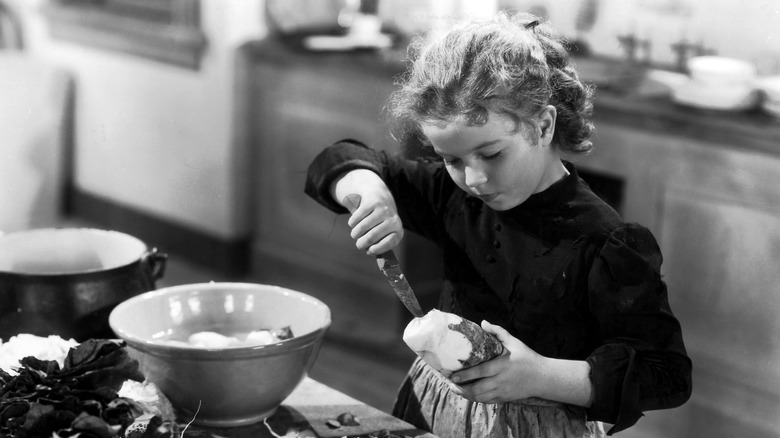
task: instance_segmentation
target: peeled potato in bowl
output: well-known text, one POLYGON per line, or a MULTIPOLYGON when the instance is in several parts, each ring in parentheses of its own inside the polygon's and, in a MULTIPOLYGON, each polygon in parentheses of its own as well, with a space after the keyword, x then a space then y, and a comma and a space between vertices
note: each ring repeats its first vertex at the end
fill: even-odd
POLYGON ((150 382, 154 382, 171 402, 180 418, 202 425, 221 427, 241 426, 261 421, 274 413, 282 402, 299 384, 314 364, 324 336, 331 323, 330 309, 318 299, 304 293, 271 285, 217 282, 174 286, 144 293, 119 304, 108 317, 110 326, 128 345, 129 353, 139 361, 142 371, 150 382), (269 343, 246 342, 252 332, 263 330, 273 331, 289 329, 290 337, 269 343), (204 337, 216 345, 196 345, 189 342, 190 335, 207 333, 204 337), (234 338, 240 342, 222 343, 219 337, 234 338))

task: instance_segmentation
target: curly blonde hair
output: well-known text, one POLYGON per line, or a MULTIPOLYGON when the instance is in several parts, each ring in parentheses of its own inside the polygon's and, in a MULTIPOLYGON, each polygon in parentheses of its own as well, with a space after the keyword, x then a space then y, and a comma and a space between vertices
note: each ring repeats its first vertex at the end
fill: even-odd
POLYGON ((575 154, 587 153, 592 149, 591 136, 595 129, 591 120, 593 88, 580 80, 566 49, 565 40, 540 18, 526 13, 513 14, 501 13, 492 21, 474 22, 457 26, 439 38, 429 40, 419 36, 409 47, 410 66, 397 83, 398 87, 391 97, 387 109, 394 125, 393 135, 406 145, 426 142, 420 125, 451 121, 462 116, 468 123, 478 125, 486 122, 489 112, 507 115, 517 122, 517 130, 523 125, 534 126, 535 115, 546 105, 553 105, 558 112, 553 142, 562 151, 575 154))

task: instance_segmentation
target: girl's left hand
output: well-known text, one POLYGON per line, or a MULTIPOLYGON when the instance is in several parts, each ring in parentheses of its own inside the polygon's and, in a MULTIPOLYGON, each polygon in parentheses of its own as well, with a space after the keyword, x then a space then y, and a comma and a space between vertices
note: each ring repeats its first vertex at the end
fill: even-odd
POLYGON ((504 346, 505 352, 500 356, 470 368, 453 373, 450 377, 452 391, 471 401, 486 403, 500 403, 538 396, 545 366, 546 358, 538 354, 512 335, 502 327, 483 321, 481 325, 483 329, 497 336, 504 346))

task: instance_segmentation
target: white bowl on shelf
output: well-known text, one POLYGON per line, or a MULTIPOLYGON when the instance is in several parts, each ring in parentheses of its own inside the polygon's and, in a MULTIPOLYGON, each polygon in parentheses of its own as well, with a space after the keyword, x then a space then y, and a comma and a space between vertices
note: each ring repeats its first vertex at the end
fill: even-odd
POLYGON ((714 56, 699 56, 690 58, 687 63, 691 78, 698 83, 713 85, 725 85, 732 86, 749 84, 754 81, 756 74, 756 69, 754 65, 748 62, 733 58, 714 56))
POLYGON ((694 80, 690 80, 675 88, 673 92, 673 97, 674 101, 680 104, 705 109, 710 109, 728 111, 741 111, 753 108, 757 105, 759 96, 755 88, 750 85, 715 85, 694 80))

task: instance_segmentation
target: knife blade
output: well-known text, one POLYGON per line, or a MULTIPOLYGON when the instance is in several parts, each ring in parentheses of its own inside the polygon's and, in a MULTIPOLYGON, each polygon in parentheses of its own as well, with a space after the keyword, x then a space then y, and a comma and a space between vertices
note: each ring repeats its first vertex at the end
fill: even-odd
MULTIPOLYGON (((420 317, 425 316, 419 302, 403 272, 393 250, 390 250, 381 254, 376 257, 377 265, 379 269, 390 284, 393 290, 405 307, 416 317, 420 317)), ((343 203, 352 214, 360 205, 361 199, 360 195, 354 194, 350 194, 344 198, 343 203)))
POLYGON ((407 309, 416 317, 423 317, 424 313, 411 287, 401 269, 398 261, 393 251, 391 250, 377 256, 377 264, 380 270, 388 281, 398 297, 407 309))

